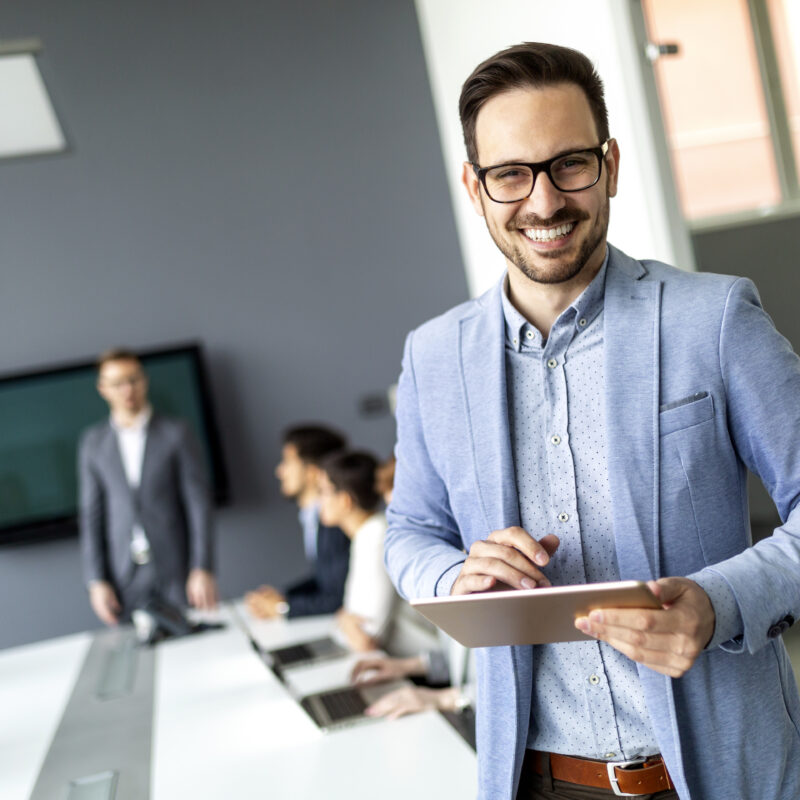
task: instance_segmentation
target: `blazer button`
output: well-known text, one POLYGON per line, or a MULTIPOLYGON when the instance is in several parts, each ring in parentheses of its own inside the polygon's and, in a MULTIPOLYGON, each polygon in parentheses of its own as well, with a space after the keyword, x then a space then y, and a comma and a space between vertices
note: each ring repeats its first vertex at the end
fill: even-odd
POLYGON ((791 627, 794 622, 793 615, 788 614, 777 623, 776 623, 771 626, 767 634, 769 638, 776 638, 786 632, 791 627))

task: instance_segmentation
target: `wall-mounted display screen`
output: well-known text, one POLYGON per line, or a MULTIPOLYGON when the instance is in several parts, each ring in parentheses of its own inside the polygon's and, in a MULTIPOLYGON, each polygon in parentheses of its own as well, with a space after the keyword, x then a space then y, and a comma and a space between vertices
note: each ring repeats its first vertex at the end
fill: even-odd
MULTIPOLYGON (((77 444, 83 430, 108 416, 108 407, 96 391, 96 369, 93 362, 77 364, 0 377, 0 542, 27 540, 40 536, 74 532, 77 509, 77 444)), ((204 369, 201 347, 195 343, 140 353, 140 357, 149 379, 149 397, 154 409, 163 414, 183 418, 190 424, 202 445, 216 502, 221 503, 227 499, 228 484, 204 369)))

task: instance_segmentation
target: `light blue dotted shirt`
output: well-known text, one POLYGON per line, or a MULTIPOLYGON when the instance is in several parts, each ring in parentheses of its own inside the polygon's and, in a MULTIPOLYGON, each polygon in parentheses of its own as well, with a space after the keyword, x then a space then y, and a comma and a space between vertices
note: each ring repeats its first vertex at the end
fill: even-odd
MULTIPOLYGON (((512 445, 522 527, 537 539, 548 533, 557 533, 561 544, 544 571, 554 586, 619 580, 612 523, 604 413, 603 302, 608 256, 591 285, 556 319, 547 341, 513 306, 507 296, 507 283, 503 295, 506 335, 507 392, 512 445)), ((660 752, 645 702, 635 663, 605 643, 590 641, 541 645, 533 648, 533 688, 528 748, 610 760, 625 760, 660 752)), ((709 593, 716 610, 725 620, 710 646, 731 637, 741 622, 734 599, 727 586, 704 573, 702 585, 709 593)))

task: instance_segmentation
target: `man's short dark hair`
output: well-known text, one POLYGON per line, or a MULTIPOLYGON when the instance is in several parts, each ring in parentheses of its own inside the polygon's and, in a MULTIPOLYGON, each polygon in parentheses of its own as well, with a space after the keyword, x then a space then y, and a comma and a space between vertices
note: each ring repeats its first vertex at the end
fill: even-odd
POLYGON ((141 367, 142 365, 139 356, 133 351, 129 349, 120 347, 106 349, 98 356, 95 363, 98 374, 107 362, 123 360, 135 361, 141 367))
POLYGON ((558 84, 572 83, 580 87, 584 92, 591 108, 601 143, 609 138, 608 114, 604 96, 603 83, 592 62, 582 53, 573 49, 547 43, 528 42, 513 46, 497 53, 480 64, 463 84, 459 102, 459 110, 468 161, 478 165, 476 137, 476 122, 479 111, 491 97, 509 90, 521 88, 541 88, 558 84))
POLYGON ((330 455, 321 462, 320 467, 325 473, 337 491, 347 492, 360 509, 370 512, 376 509, 381 499, 375 487, 376 470, 378 465, 377 459, 370 453, 362 451, 349 451, 330 455))
POLYGON ((291 427, 284 431, 282 441, 284 445, 293 445, 302 461, 318 466, 323 458, 330 454, 344 449, 346 442, 345 437, 333 429, 320 425, 309 424, 291 427))

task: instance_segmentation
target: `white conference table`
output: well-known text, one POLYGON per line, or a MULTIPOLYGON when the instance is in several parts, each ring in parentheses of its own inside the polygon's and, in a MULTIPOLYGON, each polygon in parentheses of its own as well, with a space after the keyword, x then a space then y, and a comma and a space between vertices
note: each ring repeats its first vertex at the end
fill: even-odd
MULTIPOLYGON (((329 798, 352 800, 407 798, 475 797, 477 790, 475 753, 437 712, 426 712, 391 722, 381 720, 329 733, 321 732, 265 664, 248 637, 267 649, 325 635, 331 631, 331 618, 260 622, 249 619, 246 610, 223 607, 218 615, 228 626, 223 630, 163 642, 155 647, 150 784, 150 799, 161 800, 190 797, 194 800, 329 798)), ((0 796, 5 800, 25 800, 29 798, 92 639, 91 633, 0 652, 0 796)), ((309 667, 291 671, 295 688, 308 692, 343 684, 356 657, 348 656, 320 667, 309 667)))

